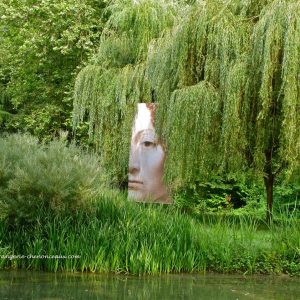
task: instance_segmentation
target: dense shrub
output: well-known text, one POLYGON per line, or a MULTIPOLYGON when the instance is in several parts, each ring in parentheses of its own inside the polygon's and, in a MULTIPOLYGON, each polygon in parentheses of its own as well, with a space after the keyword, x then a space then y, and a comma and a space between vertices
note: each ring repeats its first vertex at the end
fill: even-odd
POLYGON ((197 213, 210 212, 233 212, 233 210, 238 211, 257 212, 258 209, 265 209, 264 200, 263 202, 264 192, 263 187, 253 180, 243 181, 241 178, 240 180, 218 176, 211 176, 210 180, 195 182, 178 187, 174 194, 174 198, 177 205, 181 208, 188 211, 193 211, 197 213))
POLYGON ((0 202, 1 216, 15 223, 31 222, 35 220, 40 209, 46 210, 50 210, 54 215, 58 214, 71 213, 81 209, 86 209, 94 196, 99 194, 103 185, 103 176, 97 156, 89 154, 85 152, 73 145, 67 146, 63 140, 56 140, 47 145, 39 144, 36 138, 28 135, 17 135, 4 136, 0 138, 0 202))

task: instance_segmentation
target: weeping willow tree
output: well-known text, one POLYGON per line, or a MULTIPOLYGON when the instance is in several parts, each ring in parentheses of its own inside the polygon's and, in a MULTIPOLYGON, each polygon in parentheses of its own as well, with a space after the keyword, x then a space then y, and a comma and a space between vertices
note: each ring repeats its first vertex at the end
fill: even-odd
POLYGON ((300 158, 300 1, 277 1, 264 9, 260 20, 254 28, 252 40, 252 48, 249 66, 249 79, 247 100, 248 106, 248 135, 249 145, 255 145, 255 151, 253 152, 254 166, 263 171, 265 184, 267 192, 267 219, 271 219, 274 181, 279 174, 284 171, 288 177, 296 172, 299 181, 300 176, 299 170, 300 158))
POLYGON ((78 76, 75 89, 74 119, 76 124, 88 117, 90 124, 90 133, 95 139, 104 159, 119 178, 126 178, 130 132, 136 102, 158 102, 156 126, 168 150, 166 165, 166 181, 183 184, 208 177, 213 173, 226 174, 242 174, 250 170, 264 178, 267 193, 268 205, 267 219, 271 219, 273 187, 276 176, 281 173, 288 178, 299 173, 300 151, 299 121, 300 109, 300 2, 295 0, 233 1, 188 1, 196 3, 175 5, 173 1, 117 1, 110 7, 112 15, 103 33, 98 53, 91 62, 78 76))
POLYGON ((149 41, 158 38, 165 29, 172 27, 175 16, 175 7, 173 2, 148 0, 140 1, 128 1, 114 1, 108 8, 111 15, 103 31, 101 38, 99 50, 89 65, 80 72, 77 78, 75 87, 74 122, 75 127, 86 118, 89 122, 89 134, 94 140, 101 155, 104 166, 110 173, 110 181, 114 184, 119 184, 127 180, 129 145, 132 125, 137 102, 153 102, 151 88, 147 78, 145 62, 147 55, 149 41))
POLYGON ((263 8, 258 18, 245 18, 243 14, 237 14, 226 4, 222 6, 216 2, 201 3, 191 10, 184 24, 171 32, 168 38, 157 44, 157 49, 149 58, 149 70, 151 81, 156 88, 159 105, 159 124, 168 149, 168 159, 166 167, 168 181, 190 182, 215 172, 222 174, 239 173, 250 169, 264 178, 267 195, 267 220, 271 218, 273 198, 273 189, 275 177, 284 171, 287 177, 299 172, 300 152, 300 79, 300 22, 300 3, 296 1, 274 1, 263 8))

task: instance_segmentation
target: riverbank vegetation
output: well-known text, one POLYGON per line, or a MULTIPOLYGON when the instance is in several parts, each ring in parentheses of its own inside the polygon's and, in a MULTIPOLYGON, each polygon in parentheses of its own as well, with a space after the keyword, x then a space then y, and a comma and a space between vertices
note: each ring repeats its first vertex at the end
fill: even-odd
POLYGON ((299 0, 228 1, 182 0, 43 1, 33 5, 31 0, 19 1, 2 0, 0 7, 0 252, 10 254, 79 254, 82 258, 67 260, 1 260, 2 268, 26 268, 50 270, 108 271, 134 273, 185 272, 202 271, 299 274, 300 118, 300 6, 299 0), (170 207, 153 206, 127 202, 126 195, 130 136, 136 105, 141 102, 153 102, 157 104, 155 127, 166 150, 165 179, 175 203, 170 207))
POLYGON ((0 230, 0 269, 16 268, 53 271, 108 272, 138 274, 150 274, 176 272, 205 272, 212 271, 224 273, 237 272, 247 274, 261 273, 266 274, 275 274, 284 273, 292 275, 300 275, 300 223, 296 210, 285 214, 277 213, 271 226, 265 223, 263 211, 259 214, 259 207, 240 208, 240 213, 232 207, 225 207, 215 210, 202 210, 189 208, 178 200, 171 206, 135 203, 128 200, 126 194, 108 188, 107 182, 97 161, 99 157, 94 154, 89 154, 72 145, 66 146, 65 141, 54 141, 47 145, 39 144, 36 139, 27 135, 11 135, 0 139, 0 205, 1 209, 0 230), (64 256, 67 258, 46 258, 46 256, 64 256), (68 257, 77 255, 81 258, 72 258, 68 257), (23 255, 32 257, 16 258, 23 255))
POLYGON ((300 223, 291 217, 269 227, 261 223, 254 218, 241 218, 230 220, 221 217, 217 218, 208 217, 200 221, 182 212, 175 207, 167 207, 133 203, 128 201, 125 195, 113 193, 100 196, 95 200, 93 212, 78 211, 70 216, 59 215, 55 217, 42 210, 35 222, 28 227, 19 226, 12 228, 1 220, 0 234, 1 244, 1 255, 58 255, 65 256, 78 254, 81 258, 28 258, 0 259, 1 269, 10 268, 53 271, 106 272, 137 274, 151 274, 175 272, 206 272, 213 271, 223 273, 229 273, 236 272, 246 274, 281 274, 300 275, 300 269, 300 223))

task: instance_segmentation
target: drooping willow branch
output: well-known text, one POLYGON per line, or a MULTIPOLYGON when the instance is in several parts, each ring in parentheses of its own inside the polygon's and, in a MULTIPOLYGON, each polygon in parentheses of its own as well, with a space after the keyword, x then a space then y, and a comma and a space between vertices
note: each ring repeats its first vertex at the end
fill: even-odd
POLYGON ((155 101, 158 105, 156 125, 167 146, 168 153, 166 178, 172 181, 176 179, 180 182, 192 181, 213 172, 240 172, 249 168, 264 174, 267 153, 271 151, 274 170, 278 170, 281 165, 285 166, 284 171, 290 175, 299 168, 300 156, 300 2, 295 0, 282 0, 246 1, 243 5, 237 0, 226 2, 220 0, 196 1, 194 5, 179 4, 169 1, 117 1, 110 7, 112 15, 103 33, 98 53, 89 65, 79 73, 75 87, 74 126, 85 118, 89 120, 91 136, 95 138, 104 162, 112 171, 114 178, 125 178, 128 160, 129 138, 136 103, 155 101))

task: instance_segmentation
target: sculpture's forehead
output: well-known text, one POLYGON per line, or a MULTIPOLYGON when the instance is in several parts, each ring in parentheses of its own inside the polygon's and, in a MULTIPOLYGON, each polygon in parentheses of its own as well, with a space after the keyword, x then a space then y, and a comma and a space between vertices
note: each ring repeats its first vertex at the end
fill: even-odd
POLYGON ((135 134, 143 130, 147 130, 151 129, 154 130, 154 122, 155 104, 148 103, 150 104, 143 103, 139 103, 138 106, 138 110, 135 118, 135 122, 133 130, 134 135, 135 134))
POLYGON ((156 104, 152 103, 146 103, 146 106, 150 112, 151 117, 151 121, 154 128, 155 113, 156 109, 156 104))

